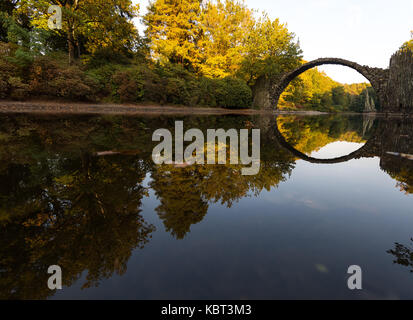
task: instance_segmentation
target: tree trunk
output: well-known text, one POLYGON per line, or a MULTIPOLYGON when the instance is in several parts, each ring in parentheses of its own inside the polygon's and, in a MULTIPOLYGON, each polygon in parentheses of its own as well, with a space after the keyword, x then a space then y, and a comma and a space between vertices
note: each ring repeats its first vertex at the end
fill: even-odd
POLYGON ((73 30, 69 29, 68 34, 68 41, 69 65, 72 65, 74 61, 75 57, 75 45, 74 34, 73 30))
POLYGON ((77 49, 77 58, 80 59, 81 57, 81 49, 80 42, 78 39, 76 43, 77 49))

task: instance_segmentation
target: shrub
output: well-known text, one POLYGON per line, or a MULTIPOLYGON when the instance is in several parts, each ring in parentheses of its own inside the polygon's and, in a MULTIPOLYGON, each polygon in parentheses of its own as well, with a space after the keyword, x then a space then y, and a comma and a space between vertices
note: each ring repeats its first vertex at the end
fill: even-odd
POLYGON ((54 98, 61 98, 76 101, 92 101, 103 99, 122 102, 130 102, 149 101, 163 104, 167 103, 191 106, 201 105, 202 106, 232 108, 248 108, 252 102, 252 93, 245 81, 236 78, 214 79, 201 76, 187 70, 179 64, 154 65, 147 61, 135 61, 132 65, 130 59, 128 65, 126 60, 111 62, 116 56, 104 51, 92 57, 87 66, 77 65, 69 66, 65 55, 58 53, 35 57, 33 61, 28 68, 24 68, 12 61, 10 55, 16 56, 16 50, 0 47, 4 51, 10 53, 8 57, 0 57, 0 98, 8 98, 22 100, 32 95, 54 98))
POLYGON ((145 78, 144 87, 144 100, 158 103, 163 104, 167 102, 167 96, 165 88, 168 82, 168 79, 162 78, 159 74, 152 70, 147 67, 144 71, 144 80, 145 78))
MULTIPOLYGON (((156 64, 153 71, 155 77, 154 78, 155 81, 151 83, 152 87, 155 83, 155 88, 151 88, 163 93, 160 95, 158 94, 159 98, 161 98, 161 103, 183 104, 189 104, 191 99, 190 100, 189 86, 189 82, 194 76, 185 69, 179 64, 168 64, 164 65, 156 64)), ((147 92, 149 95, 149 88, 147 88, 147 92)))
POLYGON ((92 101, 96 100, 96 94, 98 90, 98 83, 84 72, 77 66, 70 66, 63 64, 48 57, 43 56, 36 59, 33 64, 32 67, 30 86, 30 91, 34 94, 42 96, 57 97, 73 100, 88 101, 92 101))
POLYGON ((56 93, 56 96, 61 98, 73 100, 88 101, 92 101, 96 100, 96 83, 92 78, 88 77, 80 70, 76 67, 72 67, 60 71, 59 75, 54 79, 49 82, 49 87, 51 91, 56 93))
POLYGON ((229 108, 238 108, 236 109, 246 108, 250 107, 252 103, 252 92, 250 88, 246 83, 246 82, 240 79, 232 78, 226 78, 224 79, 226 90, 226 94, 225 105, 222 107, 229 108))
POLYGON ((0 99, 4 99, 8 97, 9 93, 9 86, 8 82, 0 78, 0 99))
POLYGON ((117 52, 110 48, 101 48, 92 55, 87 56, 83 59, 86 64, 88 68, 100 68, 107 65, 112 65, 116 64, 121 65, 126 65, 130 64, 130 59, 124 53, 117 52))
POLYGON ((238 109, 247 108, 251 106, 252 102, 252 91, 245 81, 239 79, 227 77, 228 78, 222 79, 213 80, 211 84, 207 86, 208 89, 211 93, 209 99, 211 106, 216 106, 226 108, 231 108, 238 109))
POLYGON ((173 77, 175 78, 169 78, 167 84, 166 88, 165 88, 167 96, 167 100, 169 103, 178 104, 186 104, 189 99, 189 94, 187 88, 187 82, 183 79, 177 78, 173 77))
POLYGON ((41 96, 57 96, 57 92, 50 90, 52 89, 48 83, 52 81, 59 75, 59 66, 57 62, 42 56, 35 60, 31 68, 31 78, 29 82, 30 90, 35 94, 41 96))
POLYGON ((117 64, 108 64, 92 69, 86 71, 87 76, 91 78, 95 81, 96 85, 96 92, 97 96, 102 97, 111 97, 113 91, 112 86, 111 79, 115 73, 122 69, 122 66, 117 64))
POLYGON ((10 93, 11 86, 9 82, 9 78, 13 75, 12 71, 11 66, 4 61, 0 59, 0 99, 3 99, 8 97, 10 93))
POLYGON ((216 79, 212 79, 204 77, 199 77, 177 64, 168 64, 164 66, 157 64, 153 70, 146 79, 144 94, 144 99, 164 103, 180 104, 184 105, 193 106, 198 105, 214 107, 218 106, 226 108, 248 108, 252 102, 252 91, 244 80, 234 78, 216 79))
POLYGON ((123 70, 119 71, 112 76, 113 96, 118 99, 122 102, 134 102, 141 101, 144 95, 144 75, 140 67, 135 67, 135 68, 123 70))
POLYGON ((198 104, 202 106, 216 107, 217 105, 217 100, 215 92, 216 82, 216 80, 204 77, 201 77, 198 82, 198 104))
POLYGON ((15 66, 6 59, 0 59, 0 98, 10 98, 16 100, 24 100, 29 96, 30 92, 28 85, 22 81, 22 78, 17 75, 19 72, 15 66))
POLYGON ((199 87, 197 82, 196 75, 192 74, 179 65, 169 64, 163 66, 159 64, 156 64, 153 69, 147 67, 144 71, 144 100, 153 102, 177 104, 189 105, 193 105, 197 104, 198 100, 197 92, 199 87))
POLYGON ((11 89, 10 97, 15 100, 25 100, 30 94, 30 92, 29 85, 24 83, 20 77, 10 77, 8 81, 10 85, 11 89))

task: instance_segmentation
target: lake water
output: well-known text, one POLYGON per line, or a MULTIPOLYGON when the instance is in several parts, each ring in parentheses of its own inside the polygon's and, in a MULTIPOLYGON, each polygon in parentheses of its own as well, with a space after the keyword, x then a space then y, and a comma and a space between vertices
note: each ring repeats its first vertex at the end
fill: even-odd
POLYGON ((239 116, 129 116, 0 114, 0 298, 37 299, 386 299, 413 299, 413 119, 377 118, 365 116, 239 116), (155 129, 166 128, 173 131, 176 120, 183 121, 185 129, 261 129, 261 171, 255 176, 240 175, 241 165, 154 165, 151 152, 158 142, 151 142, 155 129), (59 264, 63 273, 63 290, 52 291, 47 288, 48 268, 59 264), (348 268, 353 265, 361 266, 363 289, 351 291, 347 286, 348 268))

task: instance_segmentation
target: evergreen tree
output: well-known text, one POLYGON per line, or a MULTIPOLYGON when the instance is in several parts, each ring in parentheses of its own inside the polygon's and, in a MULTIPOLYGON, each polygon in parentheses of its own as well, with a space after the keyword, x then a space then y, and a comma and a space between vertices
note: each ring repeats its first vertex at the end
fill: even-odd
POLYGON ((8 42, 8 34, 7 17, 8 19, 12 15, 15 8, 18 0, 2 0, 0 3, 0 16, 1 20, 0 25, 0 42, 8 42))

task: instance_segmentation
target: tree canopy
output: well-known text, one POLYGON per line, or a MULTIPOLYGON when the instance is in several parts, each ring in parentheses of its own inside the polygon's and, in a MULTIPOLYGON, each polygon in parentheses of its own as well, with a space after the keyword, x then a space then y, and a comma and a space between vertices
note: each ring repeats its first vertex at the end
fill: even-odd
MULTIPOLYGON (((125 103, 148 102, 231 108, 251 108, 259 79, 276 78, 282 74, 295 68, 304 62, 299 42, 285 23, 248 8, 243 0, 151 0, 146 15, 139 17, 139 7, 130 0, 3 0, 0 6, 0 50, 4 53, 0 58, 0 97, 21 100, 38 96, 71 100, 90 101, 109 101, 125 103), (49 5, 58 5, 62 11, 62 28, 50 30, 48 24, 51 15, 48 11, 49 5), (144 36, 140 35, 135 24, 137 18, 141 18, 145 28, 144 36)), ((374 92, 367 84, 342 85, 315 69, 306 72, 293 82, 280 99, 279 108, 305 108, 323 111, 361 111, 380 107, 374 92)))
POLYGON ((76 53, 76 47, 79 51, 83 43, 88 52, 93 54, 100 48, 109 47, 114 50, 132 49, 134 40, 137 36, 137 30, 131 20, 137 16, 139 5, 133 5, 132 0, 24 0, 20 0, 17 4, 16 12, 22 14, 26 14, 30 19, 31 26, 43 30, 57 34, 66 38, 68 44, 69 62, 72 63, 76 53), (62 29, 49 30, 48 21, 51 15, 48 11, 49 5, 57 5, 61 7, 62 11, 62 29))

